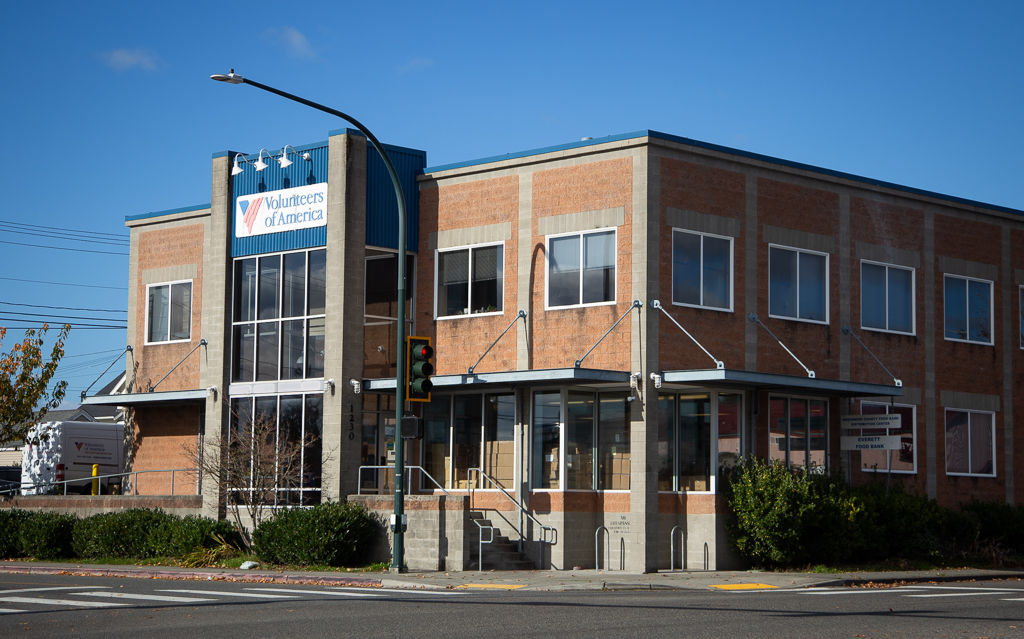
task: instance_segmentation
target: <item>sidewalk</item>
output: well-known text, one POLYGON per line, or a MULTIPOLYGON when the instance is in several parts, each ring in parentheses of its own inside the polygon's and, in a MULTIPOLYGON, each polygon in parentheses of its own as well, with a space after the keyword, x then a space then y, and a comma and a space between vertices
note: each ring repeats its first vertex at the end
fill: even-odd
POLYGON ((329 571, 283 571, 206 568, 186 568, 167 566, 102 565, 72 563, 0 561, 0 573, 50 574, 179 580, 222 581, 364 587, 370 588, 488 590, 557 591, 644 590, 680 590, 699 589, 745 590, 853 585, 890 584, 1004 578, 1024 579, 1024 570, 946 569, 942 570, 879 572, 852 572, 825 574, 792 572, 744 571, 677 571, 640 574, 615 571, 576 570, 572 571, 493 571, 381 573, 349 573, 329 571))

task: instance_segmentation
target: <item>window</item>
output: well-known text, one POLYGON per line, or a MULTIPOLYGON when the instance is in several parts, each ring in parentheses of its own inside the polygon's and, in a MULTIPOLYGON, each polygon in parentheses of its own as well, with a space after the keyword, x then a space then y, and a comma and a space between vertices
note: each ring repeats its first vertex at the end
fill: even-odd
POLYGON ((808 473, 826 473, 828 469, 828 438, 827 434, 828 414, 828 406, 825 400, 779 397, 771 397, 770 402, 770 425, 769 458, 783 462, 794 469, 806 469, 808 473))
POLYGON ((719 469, 735 467, 742 453, 742 395, 738 393, 684 393, 680 394, 662 394, 658 396, 658 457, 657 466, 659 491, 684 491, 715 492, 715 461, 719 469))
POLYGON ((769 246, 769 316, 822 323, 828 323, 828 290, 827 286, 828 258, 827 254, 773 246, 769 246))
POLYGON ((861 328, 909 334, 915 334, 914 317, 914 269, 862 261, 861 266, 861 328))
POLYGON ((731 311, 733 294, 732 287, 732 238, 722 237, 687 231, 673 229, 672 257, 673 261, 672 280, 672 301, 676 304, 731 311))
POLYGON ((614 229, 552 237, 548 238, 548 307, 558 307, 615 302, 616 249, 616 234, 614 229))
POLYGON ((567 489, 598 490, 628 490, 630 485, 630 440, 629 402, 625 393, 596 393, 581 391, 571 391, 567 394, 566 419, 566 442, 565 473, 567 489))
POLYGON ((318 394, 231 398, 231 427, 228 432, 228 450, 233 459, 227 469, 236 471, 248 466, 247 480, 231 481, 232 491, 244 490, 259 491, 270 497, 274 506, 319 504, 321 500, 322 435, 323 395, 318 394))
POLYGON ((992 282, 959 276, 944 275, 945 339, 953 341, 963 341, 987 344, 992 344, 993 327, 992 322, 992 282))
MULTIPOLYGON (((462 394, 451 396, 436 396, 424 409, 424 435, 422 453, 423 465, 432 478, 444 487, 460 489, 474 488, 483 489, 513 489, 515 474, 515 395, 507 393, 499 394, 462 394), (469 469, 481 469, 491 481, 483 480, 469 469)), ((425 476, 421 481, 421 489, 432 490, 437 487, 425 476)))
POLYGON ((901 440, 899 450, 864 450, 860 452, 861 460, 861 471, 869 472, 916 473, 916 426, 914 406, 863 402, 861 408, 861 415, 877 415, 898 414, 901 418, 901 427, 897 429, 881 429, 861 432, 865 435, 899 436, 901 440))
POLYGON ((439 251, 437 255, 437 282, 435 314, 439 317, 498 312, 503 311, 503 245, 493 245, 454 250, 439 251))
POLYGON ((147 287, 148 304, 147 309, 147 324, 146 343, 154 343, 188 341, 190 337, 192 281, 185 281, 151 285, 147 287))
POLYGON ((1019 287, 1019 316, 1020 330, 1019 332, 1020 348, 1024 350, 1024 286, 1019 287))
POLYGON ((532 488, 537 489, 558 489, 560 485, 559 454, 561 411, 561 399, 559 391, 534 393, 531 432, 531 447, 532 488))
POLYGON ((235 260, 233 314, 233 356, 232 381, 244 382, 312 378, 323 377, 324 363, 326 269, 326 250, 318 249, 235 260))
POLYGON ((947 475, 970 475, 995 477, 995 432, 994 413, 988 412, 947 409, 945 415, 945 441, 946 471, 947 475))

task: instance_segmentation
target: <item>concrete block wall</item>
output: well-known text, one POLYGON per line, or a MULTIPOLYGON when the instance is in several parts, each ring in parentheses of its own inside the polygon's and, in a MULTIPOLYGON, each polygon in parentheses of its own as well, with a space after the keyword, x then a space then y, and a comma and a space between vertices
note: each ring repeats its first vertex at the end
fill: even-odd
MULTIPOLYGON (((468 568, 470 552, 469 544, 476 541, 476 536, 466 535, 470 528, 476 528, 468 521, 468 495, 441 495, 424 496, 406 495, 404 502, 407 525, 404 541, 406 565, 411 570, 464 570, 468 568)), ((384 539, 380 540, 374 551, 374 561, 390 561, 392 557, 392 533, 388 524, 394 511, 394 496, 364 495, 349 495, 348 502, 361 504, 379 517, 384 524, 384 539)))

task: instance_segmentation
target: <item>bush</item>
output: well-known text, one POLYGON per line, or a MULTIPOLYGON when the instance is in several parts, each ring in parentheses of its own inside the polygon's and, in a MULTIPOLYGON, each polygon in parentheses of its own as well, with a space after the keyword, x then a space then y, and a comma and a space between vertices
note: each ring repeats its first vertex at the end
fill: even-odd
POLYGON ((84 558, 142 558, 156 555, 149 537, 151 531, 176 518, 159 510, 139 509, 131 509, 95 515, 77 521, 74 527, 73 538, 73 548, 77 555, 84 558))
POLYGON ((19 545, 20 532, 23 522, 31 516, 28 511, 17 509, 4 509, 0 511, 0 559, 20 556, 22 552, 19 545))
POLYGON ((854 489, 865 504, 866 516, 863 528, 865 541, 862 555, 867 560, 895 558, 922 560, 941 563, 962 555, 964 550, 972 544, 976 536, 976 527, 966 514, 944 508, 935 501, 922 496, 908 494, 898 485, 887 488, 878 483, 854 489))
POLYGON ((368 547, 379 527, 379 523, 372 514, 360 505, 328 502, 308 509, 295 509, 281 510, 272 518, 261 523, 253 533, 254 551, 263 562, 293 565, 323 565, 340 566, 358 564, 366 554, 368 547))
POLYGON ((1002 502, 983 502, 975 499, 962 507, 963 512, 971 517, 977 522, 978 530, 978 542, 982 544, 997 544, 1013 554, 1024 555, 1024 505, 1012 506, 1002 502))
POLYGON ((212 548, 220 545, 220 540, 237 547, 241 542, 240 537, 232 524, 224 520, 215 520, 191 515, 182 518, 170 517, 162 521, 148 532, 148 550, 155 556, 183 557, 199 549, 212 548))
POLYGON ((49 559, 68 558, 73 556, 72 543, 72 529, 77 519, 72 515, 47 512, 33 512, 21 522, 19 537, 19 545, 23 556, 33 557, 37 559, 49 559))

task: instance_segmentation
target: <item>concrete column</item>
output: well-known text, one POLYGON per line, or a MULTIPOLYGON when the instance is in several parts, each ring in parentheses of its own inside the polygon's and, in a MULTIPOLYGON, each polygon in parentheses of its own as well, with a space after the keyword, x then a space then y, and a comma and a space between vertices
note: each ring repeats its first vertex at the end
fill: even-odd
POLYGON ((334 379, 333 391, 328 385, 324 395, 323 434, 323 499, 336 501, 357 490, 363 395, 355 395, 350 379, 362 380, 365 250, 366 224, 366 139, 359 136, 341 134, 330 136, 328 143, 328 203, 326 289, 325 361, 324 379, 334 379))
MULTIPOLYGON (((219 458, 221 444, 228 425, 229 415, 228 386, 230 382, 231 324, 230 312, 232 290, 231 252, 233 199, 230 171, 232 164, 229 154, 213 158, 210 217, 204 234, 201 335, 209 344, 195 354, 200 360, 200 388, 216 387, 216 394, 208 394, 205 409, 205 425, 202 440, 203 454, 206 459, 219 458)), ((216 518, 224 509, 217 480, 210 477, 202 477, 203 515, 216 518)))

